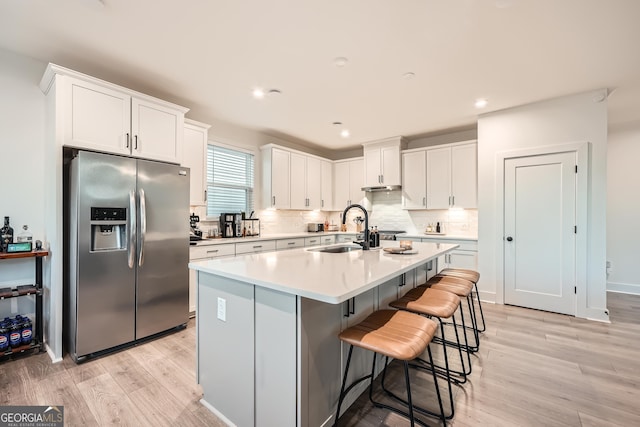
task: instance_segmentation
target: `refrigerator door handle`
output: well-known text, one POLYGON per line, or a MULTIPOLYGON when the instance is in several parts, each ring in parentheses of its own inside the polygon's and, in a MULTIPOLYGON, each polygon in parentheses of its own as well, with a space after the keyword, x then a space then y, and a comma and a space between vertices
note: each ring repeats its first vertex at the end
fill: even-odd
POLYGON ((137 225, 136 222, 136 217, 137 215, 136 210, 135 193, 133 189, 129 193, 129 232, 128 257, 128 265, 131 270, 134 266, 135 260, 135 252, 136 230, 137 225))
POLYGON ((138 264, 140 266, 142 266, 144 262, 144 251, 146 232, 146 202, 144 189, 139 189, 140 207, 140 244, 138 264))

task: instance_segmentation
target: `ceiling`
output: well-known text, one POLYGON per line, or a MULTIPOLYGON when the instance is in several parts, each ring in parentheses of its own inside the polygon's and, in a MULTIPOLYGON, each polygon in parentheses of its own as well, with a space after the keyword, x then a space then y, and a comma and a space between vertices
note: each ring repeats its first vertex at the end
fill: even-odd
POLYGON ((639 120, 640 108, 640 1, 634 0, 270 0, 134 0, 5 0, 0 7, 0 48, 77 70, 191 108, 188 117, 210 123, 229 123, 333 150, 357 147, 360 143, 400 135, 411 138, 475 126, 479 114, 560 96, 608 87, 610 126, 639 120), (282 91, 258 101, 251 94, 255 87, 282 91), (490 104, 482 110, 474 108, 476 98, 486 98, 490 104), (351 131, 349 139, 339 136, 343 127, 351 131), (343 67, 335 64, 338 57, 348 58, 343 67))

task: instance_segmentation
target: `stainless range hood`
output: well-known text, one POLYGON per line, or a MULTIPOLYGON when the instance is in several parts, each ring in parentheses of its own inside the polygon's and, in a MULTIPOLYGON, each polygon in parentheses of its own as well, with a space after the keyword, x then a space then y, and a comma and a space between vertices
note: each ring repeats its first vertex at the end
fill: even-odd
POLYGON ((401 189, 401 185, 380 185, 382 186, 362 187, 361 189, 362 191, 369 192, 379 192, 390 191, 399 190, 401 189))

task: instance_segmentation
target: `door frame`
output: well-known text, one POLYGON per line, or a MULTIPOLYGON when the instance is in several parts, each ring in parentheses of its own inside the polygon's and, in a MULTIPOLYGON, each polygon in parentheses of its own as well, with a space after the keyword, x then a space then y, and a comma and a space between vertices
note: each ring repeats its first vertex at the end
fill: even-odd
POLYGON ((504 211, 505 205, 504 200, 505 162, 510 159, 548 154, 555 154, 567 152, 575 152, 578 169, 576 180, 576 225, 578 231, 576 235, 576 270, 575 274, 577 291, 574 315, 578 317, 586 317, 587 311, 587 283, 588 205, 591 143, 587 141, 542 146, 530 148, 504 151, 496 153, 496 214, 496 227, 495 231, 496 251, 496 303, 504 304, 505 283, 504 276, 504 211))

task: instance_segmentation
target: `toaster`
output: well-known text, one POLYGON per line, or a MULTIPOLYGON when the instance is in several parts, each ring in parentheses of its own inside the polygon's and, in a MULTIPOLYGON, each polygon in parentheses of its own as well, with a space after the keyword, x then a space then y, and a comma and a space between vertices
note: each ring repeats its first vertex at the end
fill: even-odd
POLYGON ((324 223, 308 223, 308 232, 323 232, 324 230, 324 223))

